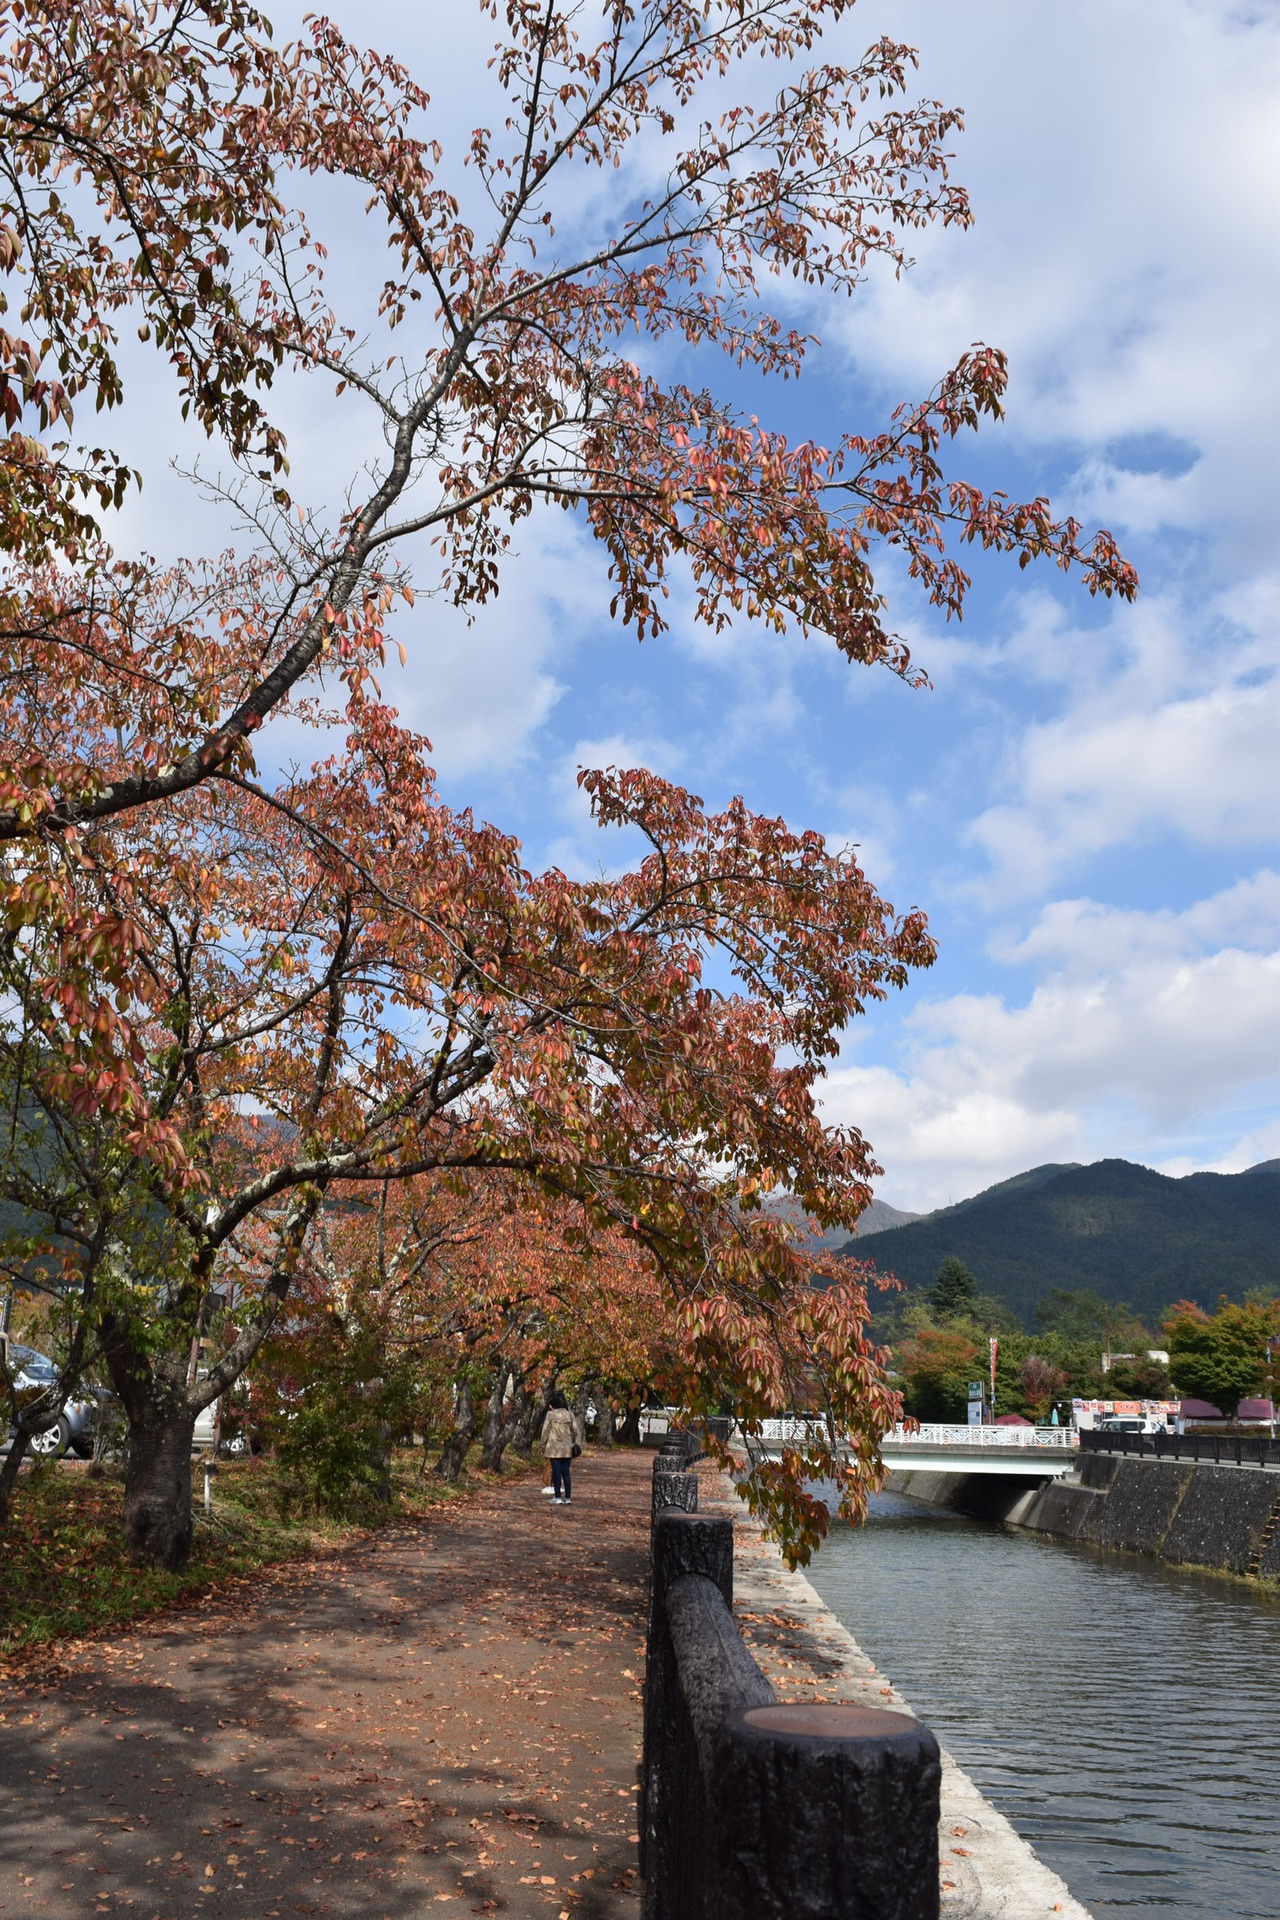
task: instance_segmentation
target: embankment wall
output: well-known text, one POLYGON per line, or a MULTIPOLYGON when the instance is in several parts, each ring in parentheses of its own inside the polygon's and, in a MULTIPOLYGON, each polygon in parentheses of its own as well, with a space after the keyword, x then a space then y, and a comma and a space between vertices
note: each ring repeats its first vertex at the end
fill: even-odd
POLYGON ((1280 1474, 1262 1470, 1085 1453, 1073 1475, 1028 1486, 1026 1478, 957 1473, 892 1472, 889 1488, 945 1508, 1104 1548, 1148 1554, 1170 1564, 1204 1568, 1280 1583, 1280 1474))

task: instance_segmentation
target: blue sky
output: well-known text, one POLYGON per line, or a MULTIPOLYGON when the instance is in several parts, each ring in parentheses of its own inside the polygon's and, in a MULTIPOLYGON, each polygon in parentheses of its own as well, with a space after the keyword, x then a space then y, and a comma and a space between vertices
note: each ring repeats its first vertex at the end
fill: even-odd
MULTIPOLYGON (((733 794, 860 847, 868 875, 898 907, 925 906, 942 947, 938 966, 852 1032, 824 1096, 830 1117, 859 1125, 884 1163, 881 1197, 911 1209, 944 1204, 1040 1161, 1121 1155, 1172 1172, 1238 1168, 1279 1153, 1277 973, 1277 572, 1278 20, 1272 9, 1186 0, 862 2, 834 37, 837 58, 888 32, 921 48, 921 92, 967 108, 955 169, 975 200, 973 231, 924 236, 909 277, 876 276, 852 306, 788 293, 792 314, 824 342, 800 383, 751 398, 764 421, 795 438, 877 428, 897 401, 919 397, 975 338, 1006 348, 1013 371, 1007 422, 955 451, 958 472, 1111 526, 1143 578, 1137 607, 1098 605, 1059 575, 978 562, 965 623, 947 627, 889 567, 882 576, 933 689, 913 692, 886 674, 850 668, 829 649, 747 629, 712 638, 677 597, 671 633, 642 647, 610 621, 600 551, 561 514, 527 525, 498 600, 471 624, 426 598, 398 629, 410 659, 388 688, 408 719, 432 737, 445 793, 523 835, 530 862, 582 873, 614 855, 591 827, 573 778, 580 764, 648 764, 719 803, 733 794)), ((495 29, 457 0, 445 16, 383 3, 333 9, 346 30, 406 59, 437 99, 447 148, 493 112, 484 60, 495 29)), ((153 475, 126 517, 129 534, 160 552, 211 545, 197 503, 153 475)), ((295 474, 351 473, 343 424, 310 393, 291 401, 295 474)), ((375 238, 343 213, 353 258, 366 258, 375 238)))

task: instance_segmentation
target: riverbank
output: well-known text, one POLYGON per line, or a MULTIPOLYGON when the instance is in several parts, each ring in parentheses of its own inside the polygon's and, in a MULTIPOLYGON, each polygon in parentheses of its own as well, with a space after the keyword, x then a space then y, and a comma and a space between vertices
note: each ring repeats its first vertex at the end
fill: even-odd
POLYGON ((1218 1466, 1089 1453, 1080 1455, 1073 1474, 1030 1487, 1026 1480, 997 1475, 892 1472, 889 1489, 941 1508, 1100 1548, 1148 1555, 1172 1566, 1235 1575, 1269 1587, 1280 1585, 1280 1473, 1255 1467, 1218 1466))
MULTIPOLYGON (((782 1700, 837 1700, 913 1713, 913 1707, 863 1651, 804 1574, 787 1570, 776 1547, 762 1538, 760 1528, 735 1497, 727 1480, 705 1465, 699 1468, 701 1512, 728 1512, 735 1524, 734 1612, 752 1653, 782 1700)), ((945 1920, 1084 1920, 1090 1915, 944 1749, 940 1832, 941 1908, 945 1920)))

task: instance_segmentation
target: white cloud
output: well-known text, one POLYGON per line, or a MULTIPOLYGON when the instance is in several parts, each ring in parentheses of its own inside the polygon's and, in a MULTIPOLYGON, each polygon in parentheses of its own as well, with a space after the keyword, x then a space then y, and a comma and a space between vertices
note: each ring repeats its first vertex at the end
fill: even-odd
POLYGON ((844 333, 862 372, 908 391, 930 381, 975 337, 1003 346, 1011 357, 1010 434, 1029 442, 1065 441, 1092 448, 1081 491, 1137 525, 1190 525, 1259 556, 1274 535, 1266 481, 1273 471, 1275 293, 1280 287, 1274 129, 1278 17, 1258 8, 1244 24, 1232 6, 1198 0, 1078 0, 1070 7, 1027 7, 1022 0, 991 0, 960 10, 946 0, 899 0, 891 7, 858 8, 846 33, 863 38, 872 27, 914 40, 922 52, 921 88, 967 108, 955 172, 970 189, 977 218, 972 232, 922 236, 919 267, 900 284, 878 279, 851 313, 844 333), (1187 473, 1135 481, 1104 450, 1123 437, 1157 431, 1185 445, 1195 462, 1187 473))
POLYGON ((1280 919, 1280 877, 1266 871, 1184 911, 1144 914, 1085 900, 1055 903, 1006 958, 1042 964, 1045 973, 1024 1005, 1013 1006, 997 993, 961 994, 924 1002, 906 1019, 907 1039, 901 1067, 844 1065, 831 1075, 823 1101, 830 1117, 860 1126, 886 1169, 884 1195, 901 1205, 939 1205, 1045 1159, 1093 1159, 1107 1153, 1174 1161, 1190 1150, 1199 1166, 1237 1158, 1267 1123, 1265 1102, 1280 1073, 1280 945, 1268 950, 1280 919))
POLYGON ((1274 680, 1265 686, 1229 685, 1150 710, 1105 715, 1075 711, 1046 724, 1030 726, 1014 751, 1018 777, 1015 801, 987 809, 972 825, 969 836, 990 856, 1001 892, 1039 893, 1063 872, 1076 871, 1095 855, 1110 847, 1138 845, 1171 831, 1198 845, 1222 848, 1270 841, 1277 825, 1277 741, 1280 737, 1280 685, 1274 680))
POLYGON ((1112 976, 1117 969, 1176 963, 1190 956, 1200 957, 1228 947, 1249 952, 1264 952, 1280 942, 1280 872, 1265 868, 1180 912, 1128 910, 1083 899, 1056 901, 1042 910, 1034 927, 1020 940, 1007 946, 993 945, 993 952, 1004 962, 1046 962, 1060 977, 1072 980, 1112 976))
MULTIPOLYGON (((1229 1174, 1239 1172, 1269 1160, 1280 1159, 1280 1118, 1272 1117, 1249 1130, 1206 1169, 1229 1174)), ((1158 1170, 1174 1176, 1200 1170, 1203 1164, 1184 1156, 1176 1161, 1156 1163, 1158 1170)))
POLYGON ((396 622, 410 657, 406 673, 388 682, 388 693, 401 707, 407 721, 430 735, 443 774, 455 775, 483 770, 497 777, 518 775, 535 735, 564 691, 560 678, 582 638, 593 631, 619 646, 635 643, 608 626, 608 584, 590 536, 565 514, 545 510, 519 525, 517 546, 504 565, 501 593, 470 618, 439 600, 419 600, 411 619, 396 622))

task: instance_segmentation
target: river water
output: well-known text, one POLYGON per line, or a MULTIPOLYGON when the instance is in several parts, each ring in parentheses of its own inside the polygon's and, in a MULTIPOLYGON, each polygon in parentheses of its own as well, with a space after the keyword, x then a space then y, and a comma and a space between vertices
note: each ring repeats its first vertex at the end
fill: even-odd
POLYGON ((1276 1920, 1280 1915, 1280 1602, 1223 1579, 1179 1573, 1154 1561, 1110 1555, 938 1512, 901 1496, 883 1494, 861 1530, 837 1523, 808 1573, 823 1598, 993 1802, 1095 1915, 1190 1920, 1276 1920))

